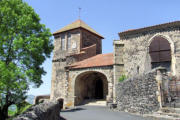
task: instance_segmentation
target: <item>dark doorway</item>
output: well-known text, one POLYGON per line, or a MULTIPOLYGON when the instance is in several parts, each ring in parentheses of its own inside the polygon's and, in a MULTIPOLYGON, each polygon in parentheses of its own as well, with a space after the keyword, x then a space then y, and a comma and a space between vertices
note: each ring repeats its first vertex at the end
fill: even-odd
POLYGON ((103 99, 103 83, 101 79, 97 79, 99 80, 96 80, 95 91, 95 98, 98 99, 103 99))

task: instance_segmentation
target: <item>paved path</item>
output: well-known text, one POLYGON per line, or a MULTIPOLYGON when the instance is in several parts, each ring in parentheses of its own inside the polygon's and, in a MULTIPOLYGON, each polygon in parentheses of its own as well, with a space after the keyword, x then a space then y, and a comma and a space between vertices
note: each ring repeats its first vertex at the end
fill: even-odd
POLYGON ((149 118, 144 118, 140 116, 132 115, 128 113, 122 112, 113 111, 105 107, 101 106, 79 106, 77 107, 75 108, 77 109, 70 110, 66 110, 61 112, 61 117, 62 115, 65 119, 70 120, 153 120, 149 118))

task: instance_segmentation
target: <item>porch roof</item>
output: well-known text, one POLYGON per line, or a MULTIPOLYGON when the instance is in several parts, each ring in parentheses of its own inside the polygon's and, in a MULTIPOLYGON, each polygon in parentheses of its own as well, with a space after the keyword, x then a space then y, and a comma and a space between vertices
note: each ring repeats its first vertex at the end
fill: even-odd
POLYGON ((78 62, 76 62, 69 66, 70 69, 74 69, 87 68, 95 67, 106 66, 112 66, 114 64, 113 59, 113 53, 109 53, 105 54, 99 54, 97 55, 86 59, 78 62))

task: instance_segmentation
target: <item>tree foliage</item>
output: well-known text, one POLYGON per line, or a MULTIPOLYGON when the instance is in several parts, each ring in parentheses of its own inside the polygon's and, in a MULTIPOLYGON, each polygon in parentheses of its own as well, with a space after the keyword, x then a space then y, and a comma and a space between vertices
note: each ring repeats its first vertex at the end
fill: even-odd
POLYGON ((26 98, 25 93, 27 92, 29 84, 33 83, 37 88, 41 85, 43 81, 42 81, 41 77, 46 73, 43 68, 42 65, 46 58, 50 57, 50 52, 51 54, 53 48, 50 30, 45 27, 45 25, 41 24, 39 16, 35 12, 32 7, 31 7, 26 3, 21 0, 0 0, 0 116, 0 120, 7 118, 7 113, 8 107, 12 104, 18 104, 26 98))

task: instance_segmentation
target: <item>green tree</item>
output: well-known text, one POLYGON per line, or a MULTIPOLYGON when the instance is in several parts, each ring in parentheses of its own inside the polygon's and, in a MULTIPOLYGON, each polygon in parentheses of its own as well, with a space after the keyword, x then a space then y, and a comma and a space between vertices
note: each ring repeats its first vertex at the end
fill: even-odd
POLYGON ((32 7, 30 7, 27 3, 22 0, 0 0, 0 120, 5 120, 8 116, 8 107, 13 104, 19 104, 26 99, 26 93, 29 88, 30 84, 36 86, 34 87, 39 87, 43 82, 41 78, 46 73, 43 68, 42 65, 46 58, 50 57, 53 47, 50 30, 45 27, 45 25, 41 24, 39 16, 35 12, 32 7))

